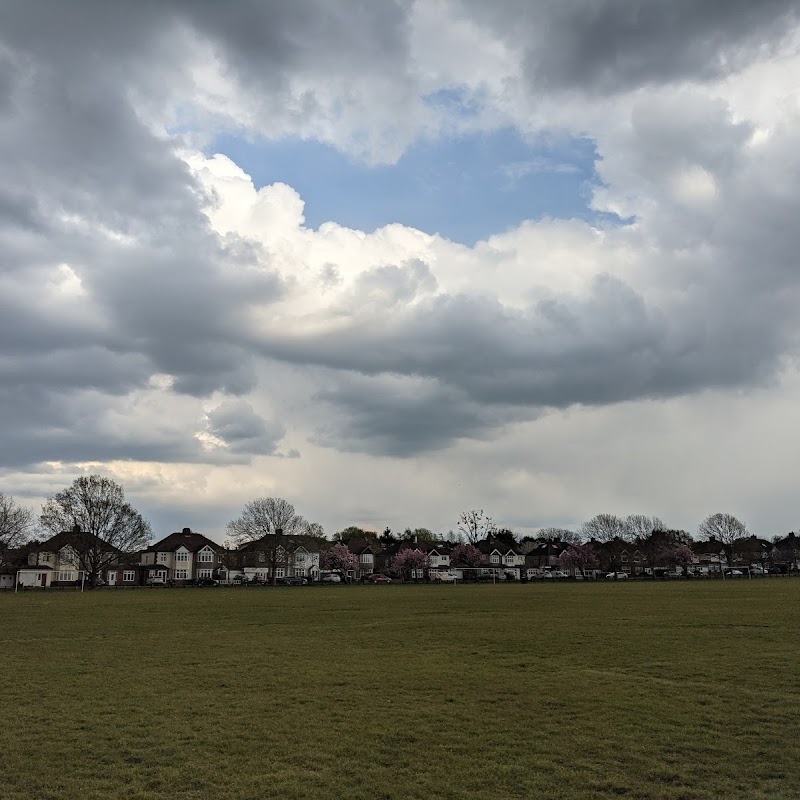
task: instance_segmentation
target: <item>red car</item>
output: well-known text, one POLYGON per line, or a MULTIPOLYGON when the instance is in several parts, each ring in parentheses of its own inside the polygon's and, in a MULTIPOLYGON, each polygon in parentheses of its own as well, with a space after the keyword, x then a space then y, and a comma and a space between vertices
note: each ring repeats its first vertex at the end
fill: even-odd
POLYGON ((388 584, 392 582, 392 579, 382 574, 374 574, 369 576, 368 581, 374 584, 388 584))

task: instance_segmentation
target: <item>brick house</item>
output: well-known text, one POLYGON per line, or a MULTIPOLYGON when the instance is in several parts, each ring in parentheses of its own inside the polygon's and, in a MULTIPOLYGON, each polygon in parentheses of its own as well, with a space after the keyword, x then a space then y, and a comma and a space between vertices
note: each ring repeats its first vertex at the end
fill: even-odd
POLYGON ((187 581, 215 577, 215 572, 222 566, 224 550, 221 546, 199 533, 193 531, 189 528, 185 528, 180 532, 173 533, 142 551, 138 567, 145 581, 154 578, 176 583, 180 585, 187 581))

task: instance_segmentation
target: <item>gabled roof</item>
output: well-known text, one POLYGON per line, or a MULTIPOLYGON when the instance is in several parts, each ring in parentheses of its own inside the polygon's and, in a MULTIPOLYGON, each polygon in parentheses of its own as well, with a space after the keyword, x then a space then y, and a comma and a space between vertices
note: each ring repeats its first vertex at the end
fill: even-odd
POLYGON ((193 553, 201 550, 205 547, 209 547, 216 552, 222 549, 222 547, 205 536, 199 533, 191 531, 191 528, 185 528, 180 532, 173 533, 156 543, 148 547, 144 552, 173 552, 182 547, 193 553))
POLYGON ((320 552, 318 539, 312 536, 307 536, 302 534, 282 536, 279 541, 274 534, 267 534, 261 538, 246 542, 240 545, 237 549, 239 553, 256 552, 265 549, 265 545, 268 545, 268 549, 276 544, 289 552, 295 551, 302 546, 308 553, 316 553, 320 552))
POLYGON ((371 553, 374 555, 380 552, 382 548, 378 542, 362 537, 350 537, 341 540, 341 543, 348 547, 351 552, 356 555, 360 555, 364 553, 371 553))
POLYGON ((60 532, 34 547, 30 547, 30 552, 43 553, 58 553, 65 547, 69 546, 78 551, 86 551, 87 542, 93 538, 97 547, 103 550, 121 555, 122 551, 90 533, 80 531, 77 527, 73 530, 60 532))
POLYGON ((692 542, 691 547, 692 551, 699 555, 702 554, 719 554, 724 552, 724 546, 719 540, 712 538, 713 539, 692 542))
POLYGON ((498 539, 495 537, 489 537, 478 542, 476 546, 483 554, 490 554, 494 552, 498 552, 502 555, 506 555, 510 553, 516 555, 522 555, 522 552, 517 544, 512 544, 507 541, 498 539))

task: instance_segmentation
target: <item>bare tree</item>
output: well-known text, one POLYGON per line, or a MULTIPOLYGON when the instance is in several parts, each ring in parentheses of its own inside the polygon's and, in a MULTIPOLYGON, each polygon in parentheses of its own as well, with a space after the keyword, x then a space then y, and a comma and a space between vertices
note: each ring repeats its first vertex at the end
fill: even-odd
POLYGON ((485 515, 483 509, 465 511, 460 515, 458 523, 458 529, 465 537, 468 543, 475 544, 484 539, 496 530, 491 518, 485 515))
POLYGON ((624 520, 624 524, 627 530, 628 535, 633 538, 643 540, 650 536, 653 532, 667 530, 664 524, 657 516, 648 516, 640 514, 630 514, 624 520))
POLYGON ((103 570, 117 562, 121 556, 132 554, 148 545, 151 535, 150 524, 125 500, 123 488, 111 479, 97 475, 78 477, 70 486, 47 500, 42 509, 40 525, 54 535, 64 531, 72 531, 69 544, 74 551, 78 568, 84 571, 90 586, 95 586, 103 570))
POLYGON ((582 541, 582 537, 580 533, 569 529, 556 527, 546 527, 537 531, 537 537, 544 540, 551 541, 559 541, 573 545, 579 545, 582 541))
POLYGON ((304 535, 320 540, 325 539, 325 534, 323 526, 319 523, 306 522, 305 526, 303 531, 304 535))
POLYGON ((622 518, 612 514, 599 514, 581 526, 581 534, 589 541, 594 540, 600 544, 601 552, 611 570, 616 573, 621 567, 622 552, 625 544, 631 537, 625 522, 622 518))
POLYGON ((290 537, 306 533, 309 524, 302 516, 297 514, 293 505, 284 499, 268 497, 255 499, 245 505, 240 517, 228 523, 227 530, 234 541, 240 546, 253 542, 259 542, 259 553, 263 552, 271 583, 275 582, 277 570, 287 566, 290 556, 289 551, 290 537))
POLYGON ((624 519, 612 514, 599 514, 581 526, 581 533, 586 540, 594 539, 601 543, 609 543, 616 539, 627 540, 630 536, 624 519))
POLYGON ((13 497, 0 493, 0 563, 3 562, 6 551, 21 546, 30 538, 33 528, 33 514, 31 510, 17 504, 13 497))
POLYGON ((717 513, 707 517, 700 525, 698 529, 699 535, 709 539, 714 538, 721 543, 729 564, 732 568, 734 562, 736 541, 748 536, 746 525, 732 515, 723 513, 717 513))

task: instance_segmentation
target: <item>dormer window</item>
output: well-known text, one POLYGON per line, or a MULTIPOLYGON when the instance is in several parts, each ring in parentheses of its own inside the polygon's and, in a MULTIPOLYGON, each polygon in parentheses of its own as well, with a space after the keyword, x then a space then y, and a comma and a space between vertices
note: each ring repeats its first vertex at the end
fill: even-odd
POLYGON ((499 554, 495 553, 494 552, 491 556, 491 563, 496 564, 500 563, 500 559, 499 554))
POLYGON ((179 550, 176 554, 176 562, 188 562, 189 558, 189 554, 187 551, 179 550))
POLYGON ((198 553, 198 562, 212 562, 214 558, 214 554, 212 550, 205 548, 198 553))

